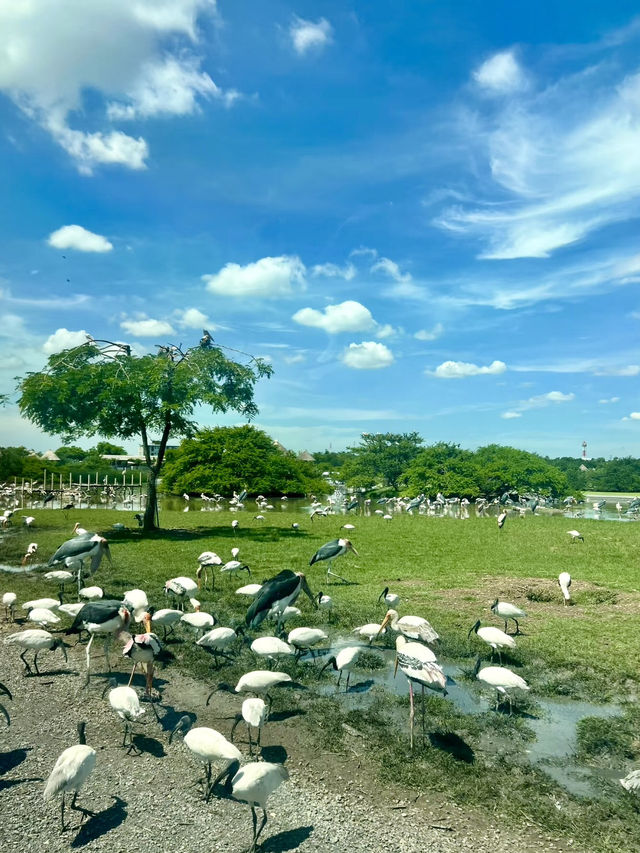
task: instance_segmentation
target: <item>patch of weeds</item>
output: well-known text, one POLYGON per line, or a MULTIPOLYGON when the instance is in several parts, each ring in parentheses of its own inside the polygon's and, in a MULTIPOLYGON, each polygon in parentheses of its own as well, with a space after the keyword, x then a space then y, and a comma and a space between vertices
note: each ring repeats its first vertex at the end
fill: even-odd
POLYGON ((588 717, 579 721, 577 725, 577 756, 583 759, 598 757, 612 757, 626 759, 634 759, 640 756, 640 741, 638 737, 638 714, 612 718, 588 717))
POLYGON ((604 589, 591 589, 582 591, 574 596, 576 604, 591 605, 603 605, 601 604, 614 605, 618 603, 618 594, 612 590, 604 589))
POLYGON ((554 601, 556 598, 548 589, 536 587, 533 587, 526 590, 525 595, 528 601, 537 602, 541 602, 545 603, 554 601))
POLYGON ((374 651, 365 650, 360 652, 357 661, 358 669, 373 671, 383 669, 385 666, 385 661, 383 656, 374 651))

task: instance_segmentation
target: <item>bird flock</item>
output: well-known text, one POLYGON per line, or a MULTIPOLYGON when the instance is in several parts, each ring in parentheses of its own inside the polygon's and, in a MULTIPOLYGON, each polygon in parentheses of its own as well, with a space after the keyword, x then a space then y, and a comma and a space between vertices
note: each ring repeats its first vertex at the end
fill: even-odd
MULTIPOLYGON (((182 716, 168 738, 171 744, 178 734, 195 761, 203 765, 204 775, 200 782, 203 799, 208 802, 222 781, 228 795, 251 806, 252 840, 250 850, 254 852, 267 821, 267 798, 289 777, 285 767, 261 759, 261 735, 269 720, 273 690, 293 682, 290 675, 277 669, 281 660, 312 661, 319 653, 327 658, 317 675, 332 667, 337 674, 337 691, 345 674, 345 693, 362 652, 390 632, 396 635, 394 678, 399 668, 407 679, 410 705, 410 746, 414 747, 414 687, 421 689, 423 737, 425 722, 424 688, 447 697, 449 681, 437 657, 440 636, 425 617, 399 613, 403 598, 385 586, 372 608, 382 605, 387 609, 382 619, 353 628, 352 635, 360 642, 332 651, 329 634, 321 628, 301 626, 285 631, 287 620, 303 616, 296 604, 303 592, 313 609, 323 614, 329 624, 339 595, 312 591, 305 573, 288 569, 237 589, 238 601, 248 602, 242 621, 220 626, 215 615, 204 610, 195 596, 208 587, 214 592, 216 572, 222 584, 244 571, 251 578, 251 568, 239 559, 240 549, 234 546, 227 561, 212 551, 205 551, 195 558, 194 578, 182 574, 165 580, 163 593, 171 607, 152 606, 144 590, 133 588, 117 599, 105 598, 102 588, 83 585, 99 568, 103 557, 112 562, 107 538, 75 525, 72 538, 63 543, 49 559, 45 579, 58 584, 58 598, 33 599, 22 604, 27 620, 36 626, 7 635, 5 645, 18 647, 27 676, 39 676, 38 659, 39 653, 60 651, 66 663, 69 645, 63 637, 86 634, 84 685, 90 683, 92 646, 96 637, 103 638, 106 669, 111 670, 109 653, 114 640, 123 640, 122 655, 133 664, 127 686, 110 679, 102 694, 123 725, 122 748, 136 753, 134 732, 137 721, 146 713, 140 699, 149 701, 154 709, 162 697, 154 687, 154 667, 170 634, 180 625, 192 635, 193 646, 211 654, 217 669, 247 643, 252 653, 270 668, 248 671, 237 682, 233 691, 242 701, 228 739, 213 728, 193 725, 193 716, 182 716), (249 760, 233 742, 236 727, 243 722, 247 728, 249 760), (143 696, 131 686, 138 666, 146 673, 143 696), (77 602, 64 603, 65 584, 77 586, 77 602), (250 637, 266 623, 272 633, 250 637), (63 633, 56 627, 64 619, 72 620, 63 633), (129 632, 136 623, 144 630, 129 632), (162 641, 155 631, 163 628, 162 641)), ((528 614, 516 605, 496 598, 487 611, 504 624, 504 630, 477 619, 467 634, 490 648, 491 664, 483 666, 479 654, 472 674, 481 684, 496 691, 496 710, 504 699, 512 712, 515 694, 529 692, 529 684, 503 664, 502 655, 516 648, 516 637, 525 636, 519 624, 528 614), (514 622, 514 634, 508 633, 509 622, 514 622), (496 654, 500 665, 492 664, 496 654)), ((60 795, 60 824, 65 829, 65 794, 73 792, 69 808, 85 815, 89 812, 77 806, 78 792, 90 776, 97 762, 97 751, 86 744, 86 721, 78 722, 78 742, 61 752, 43 790, 45 801, 60 795)), ((332 569, 334 560, 357 552, 350 539, 338 538, 325 543, 310 557, 309 566, 326 562, 326 583, 333 578, 350 583, 332 569)), ((4 592, 2 600, 7 622, 14 622, 17 603, 16 593, 4 592)), ((571 603, 569 572, 561 572, 557 580, 565 607, 571 603)), ((640 771, 634 771, 620 782, 629 791, 640 790, 640 771)), ((408 511, 419 510, 427 504, 423 495, 404 508, 408 511)), ((576 529, 568 532, 572 544, 585 539, 576 529)), ((34 558, 39 546, 32 542, 25 557, 34 558)), ((0 713, 11 722, 5 703, 0 703, 0 713)), ((13 697, 0 682, 0 697, 13 697)), ((247 496, 245 492, 234 499, 237 508, 247 496)), ((310 516, 326 513, 324 508, 314 508, 310 516)), ((504 526, 505 511, 498 518, 499 527, 504 526)), ((25 524, 31 526, 35 519, 26 516, 25 524)), ((233 519, 232 528, 236 532, 239 520, 233 519)), ((349 534, 356 527, 346 523, 349 534)))

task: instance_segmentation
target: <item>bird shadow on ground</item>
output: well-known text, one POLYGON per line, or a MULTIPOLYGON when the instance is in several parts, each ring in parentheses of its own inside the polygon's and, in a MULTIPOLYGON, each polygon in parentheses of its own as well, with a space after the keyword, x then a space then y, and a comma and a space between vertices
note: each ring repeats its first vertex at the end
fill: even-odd
POLYGON ((43 777, 25 777, 25 778, 6 780, 0 780, 0 792, 24 783, 35 782, 40 782, 44 781, 43 777))
POLYGON ((375 683, 374 679, 369 679, 355 684, 351 684, 348 691, 344 691, 349 694, 354 693, 362 693, 367 692, 373 687, 375 683))
POLYGON ((266 853, 284 853, 284 851, 292 850, 298 847, 309 838, 313 830, 313 826, 309 825, 281 832, 271 836, 262 843, 261 848, 266 853))
POLYGON ((79 848, 95 841, 124 822, 128 814, 126 808, 127 802, 114 795, 113 797, 114 803, 107 808, 91 816, 87 822, 82 825, 76 836, 69 846, 72 848, 79 848))
POLYGON ((428 734, 428 738, 431 746, 449 754, 457 760, 469 764, 475 763, 475 753, 471 746, 458 735, 450 732, 433 732, 428 734))
POLYGON ((291 718, 304 715, 308 712, 302 709, 292 709, 290 710, 277 711, 269 714, 269 722, 282 722, 291 718))
POLYGON ((141 734, 137 734, 133 736, 133 745, 139 754, 146 753, 156 758, 163 758, 167 754, 162 743, 158 739, 141 734))
POLYGON ((0 753, 0 775, 4 775, 12 770, 28 758, 28 753, 31 749, 31 747, 27 748, 20 748, 9 751, 8 752, 0 753))
MULTIPOLYGON (((105 536, 111 544, 128 541, 135 542, 141 542, 145 540, 157 540, 196 541, 201 539, 230 541, 235 544, 240 545, 245 535, 250 537, 252 542, 258 541, 276 541, 295 538, 308 537, 310 533, 299 528, 297 530, 275 526, 256 526, 244 528, 240 526, 234 530, 230 526, 230 519, 227 526, 162 529, 147 533, 143 537, 139 531, 106 531, 105 536)), ((243 519, 238 519, 241 524, 243 519)))
MULTIPOLYGON (((52 670, 40 671, 39 675, 34 672, 24 672, 24 678, 47 678, 55 676, 76 676, 80 673, 76 670, 66 669, 58 669, 52 670)), ((41 682, 42 686, 47 686, 47 682, 41 682)), ((53 682, 49 682, 49 684, 53 684, 53 682)))
POLYGON ((274 745, 272 746, 264 746, 261 750, 261 755, 264 760, 271 763, 284 765, 288 757, 288 752, 282 745, 274 745))
POLYGON ((193 712, 176 710, 173 706, 167 705, 162 705, 164 712, 163 716, 158 716, 158 721, 163 731, 165 732, 173 730, 180 719, 184 716, 188 717, 191 721, 191 725, 195 724, 198 716, 193 712))

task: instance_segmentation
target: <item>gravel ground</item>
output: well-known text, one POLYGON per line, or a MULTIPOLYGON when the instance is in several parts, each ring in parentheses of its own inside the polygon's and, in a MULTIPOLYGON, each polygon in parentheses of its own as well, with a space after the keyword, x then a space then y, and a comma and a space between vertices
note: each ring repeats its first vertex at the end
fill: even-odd
MULTIPOLYGON (((42 677, 25 678, 17 648, 2 646, 0 678, 13 693, 13 701, 7 703, 13 721, 9 729, 0 718, 0 848, 15 853, 77 849, 99 853, 123 853, 141 847, 148 853, 193 853, 200 850, 242 853, 251 843, 251 819, 248 805, 222 797, 205 804, 193 783, 201 772, 179 737, 168 745, 168 732, 183 713, 191 713, 200 725, 208 725, 228 736, 240 699, 225 693, 215 694, 209 707, 204 706, 210 688, 169 669, 159 674, 162 702, 158 707, 159 723, 148 705, 135 741, 143 752, 129 755, 121 748, 122 726, 101 693, 106 681, 96 676, 88 690, 78 692, 84 663, 84 646, 71 649, 67 666, 58 652, 39 656, 42 677), (96 769, 78 796, 78 804, 97 813, 80 825, 80 814, 67 811, 72 827, 62 835, 59 829, 59 801, 43 802, 44 783, 61 751, 75 742, 76 723, 87 720, 87 742, 97 750, 96 769)), ((291 777, 269 800, 269 820, 263 834, 265 851, 346 851, 364 853, 392 849, 401 853, 443 853, 472 849, 477 853, 494 853, 499 849, 514 849, 520 852, 578 850, 576 846, 547 837, 531 828, 518 831, 499 826, 499 818, 451 805, 443 795, 426 791, 416 798, 416 792, 381 783, 366 754, 366 744, 354 733, 347 738, 354 744, 350 755, 319 752, 300 718, 276 714, 263 731, 263 756, 270 761, 285 761, 291 777)), ((238 728, 240 750, 249 753, 244 731, 238 728)), ((126 683, 125 665, 118 661, 118 683, 126 683)), ((21 626, 0 626, 0 639, 21 626)), ((93 664, 99 669, 102 661, 96 653, 93 664)))

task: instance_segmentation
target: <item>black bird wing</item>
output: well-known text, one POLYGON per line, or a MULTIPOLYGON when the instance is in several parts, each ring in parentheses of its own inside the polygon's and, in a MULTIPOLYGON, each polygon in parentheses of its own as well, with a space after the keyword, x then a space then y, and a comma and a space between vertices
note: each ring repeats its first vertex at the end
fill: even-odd
POLYGON ((261 589, 248 609, 246 616, 246 624, 256 626, 262 622, 275 602, 291 594, 300 582, 300 577, 290 570, 283 570, 276 576, 264 582, 261 589))
POLYGON ((342 552, 342 547, 338 539, 329 542, 322 546, 312 557, 309 564, 310 566, 319 561, 330 559, 332 559, 342 552))
POLYGON ((82 630, 85 623, 101 623, 116 617, 122 605, 122 601, 112 600, 103 600, 96 602, 89 602, 83 606, 76 616, 73 623, 64 634, 73 634, 78 633, 82 630))
POLYGON ((68 558, 79 557, 87 554, 94 547, 95 543, 85 535, 80 537, 74 537, 74 539, 68 540, 61 545, 50 559, 47 565, 51 566, 63 561, 68 558))

